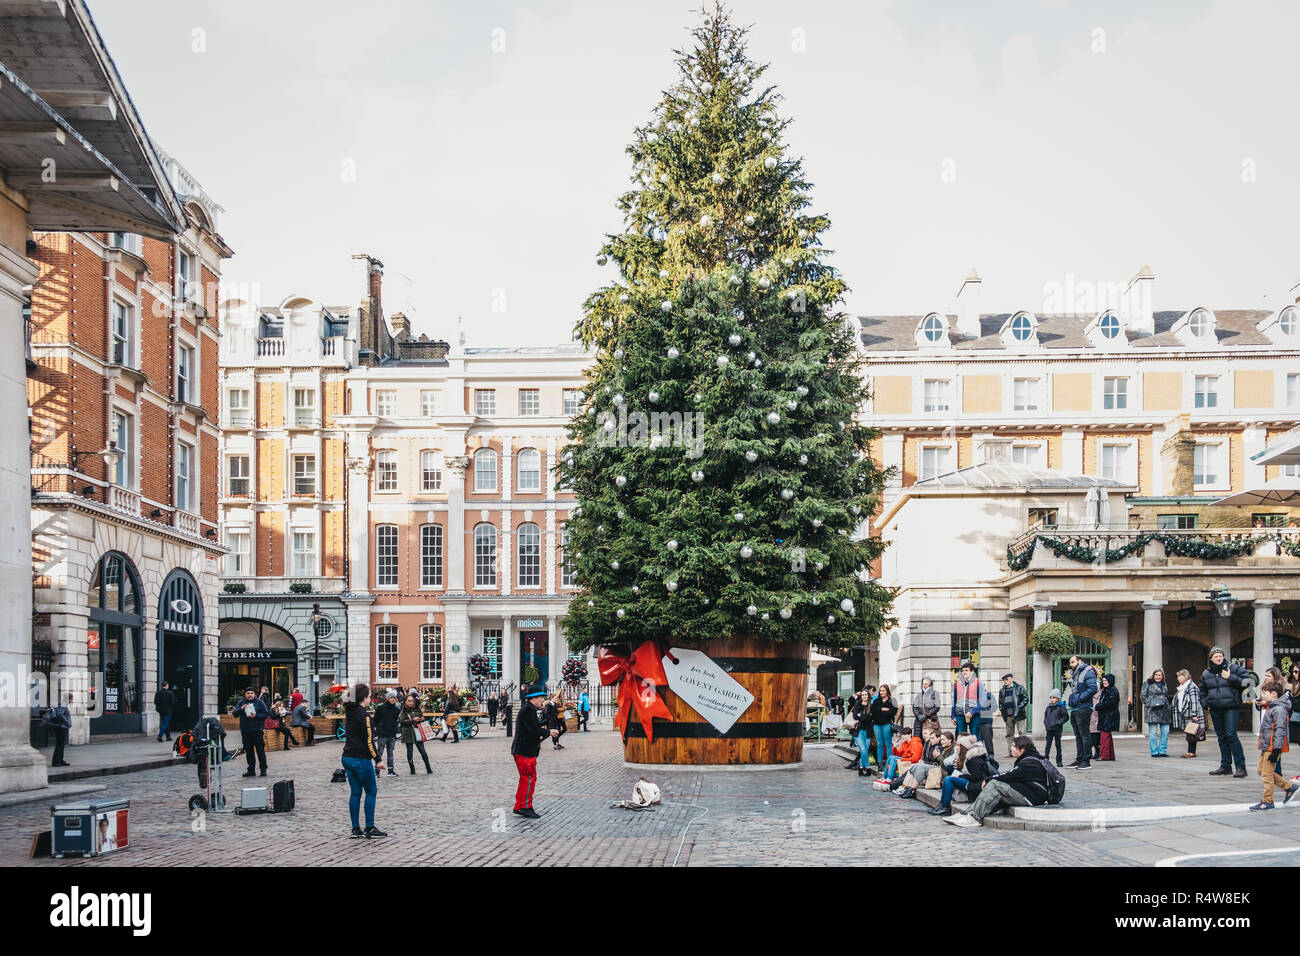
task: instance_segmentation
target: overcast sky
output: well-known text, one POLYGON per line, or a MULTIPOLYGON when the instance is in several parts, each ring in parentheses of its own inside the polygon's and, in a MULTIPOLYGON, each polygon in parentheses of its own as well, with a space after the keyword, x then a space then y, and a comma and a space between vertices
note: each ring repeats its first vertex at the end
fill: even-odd
MULTIPOLYGON (((1296 121, 1300 4, 1285 0, 1173 0, 866 2, 734 0, 736 19, 752 24, 751 52, 784 94, 791 149, 804 158, 816 208, 834 221, 826 242, 851 289, 846 306, 857 313, 913 313, 950 308, 960 280, 972 266, 984 276, 984 310, 1040 309, 1052 285, 1124 282, 1145 264, 1155 272, 1154 308, 1279 307, 1300 273, 1300 125, 1296 121)), ((461 316, 471 347, 567 342, 584 297, 613 276, 593 263, 603 234, 622 228, 614 203, 631 169, 623 148, 675 75, 672 53, 698 18, 694 2, 569 0, 529 3, 406 0, 88 0, 147 129, 226 209, 219 228, 237 255, 227 263, 223 294, 257 287, 264 305, 300 294, 338 305, 360 298, 350 256, 365 251, 385 261, 385 311, 407 308, 416 331, 450 338, 461 316)))

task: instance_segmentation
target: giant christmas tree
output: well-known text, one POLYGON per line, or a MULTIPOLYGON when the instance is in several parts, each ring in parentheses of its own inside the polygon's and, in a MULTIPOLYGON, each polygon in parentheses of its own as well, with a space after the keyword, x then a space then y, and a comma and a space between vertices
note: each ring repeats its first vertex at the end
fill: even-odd
MULTIPOLYGON (((587 300, 578 335, 596 353, 586 410, 573 423, 573 441, 561 459, 560 474, 580 502, 568 523, 568 554, 583 592, 571 603, 565 625, 573 649, 601 645, 694 645, 714 654, 790 641, 779 653, 806 661, 808 643, 842 646, 874 641, 887 620, 891 593, 866 577, 883 544, 857 534, 876 505, 884 476, 866 453, 875 432, 857 421, 867 395, 852 330, 836 309, 846 285, 824 261, 820 238, 830 220, 812 212, 801 161, 786 154, 778 94, 759 83, 767 68, 746 57, 745 34, 718 6, 693 33, 694 49, 677 51, 679 76, 627 150, 633 161, 632 188, 619 199, 626 229, 608 237, 597 261, 618 273, 587 300)), ((787 710, 802 723, 806 665, 800 680, 766 688, 766 694, 801 695, 787 710)), ((734 747, 718 762, 742 762, 734 747)))

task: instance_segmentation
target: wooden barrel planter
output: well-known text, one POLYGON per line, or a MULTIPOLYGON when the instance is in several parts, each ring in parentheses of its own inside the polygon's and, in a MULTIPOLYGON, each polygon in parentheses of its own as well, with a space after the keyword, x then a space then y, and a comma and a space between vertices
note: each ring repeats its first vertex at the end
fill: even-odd
POLYGON ((635 716, 629 721, 623 754, 628 763, 685 765, 683 766, 787 764, 801 762, 804 739, 809 659, 808 643, 779 643, 751 637, 733 637, 690 646, 702 651, 756 697, 753 703, 725 735, 720 733, 666 686, 657 688, 673 719, 653 721, 653 743, 647 740, 641 723, 635 716))

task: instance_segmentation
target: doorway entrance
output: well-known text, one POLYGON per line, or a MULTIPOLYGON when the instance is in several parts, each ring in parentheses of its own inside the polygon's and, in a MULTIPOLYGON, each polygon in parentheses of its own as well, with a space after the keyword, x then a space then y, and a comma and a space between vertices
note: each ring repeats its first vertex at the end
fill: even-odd
POLYGON ((162 680, 170 683, 175 703, 170 725, 173 733, 193 727, 201 715, 201 688, 199 658, 199 638, 167 632, 164 636, 162 667, 162 680))
POLYGON ((520 631, 520 678, 527 683, 544 683, 549 680, 549 631, 520 631))

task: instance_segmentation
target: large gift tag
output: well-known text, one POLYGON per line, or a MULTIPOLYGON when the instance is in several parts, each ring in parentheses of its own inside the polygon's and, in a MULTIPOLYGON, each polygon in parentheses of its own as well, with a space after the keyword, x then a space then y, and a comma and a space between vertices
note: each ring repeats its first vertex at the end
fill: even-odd
POLYGON ((698 650, 674 648, 662 660, 669 688, 721 733, 726 733, 755 700, 755 696, 719 667, 706 655, 698 650))

